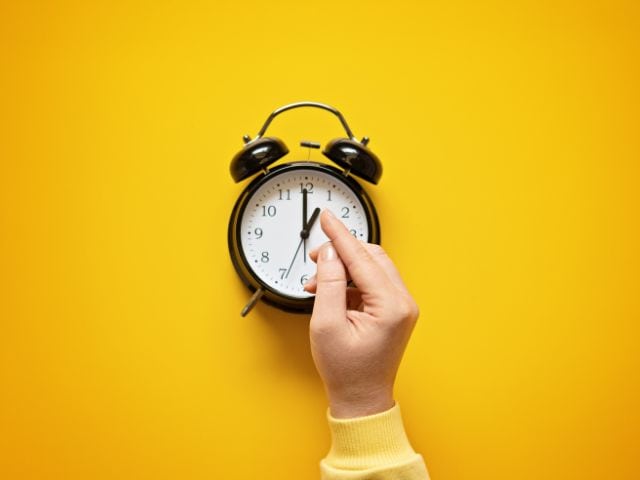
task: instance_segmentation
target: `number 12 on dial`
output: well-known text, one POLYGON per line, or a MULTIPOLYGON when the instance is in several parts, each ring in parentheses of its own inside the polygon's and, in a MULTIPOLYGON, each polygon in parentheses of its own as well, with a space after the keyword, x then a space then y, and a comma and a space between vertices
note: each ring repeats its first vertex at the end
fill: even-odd
POLYGON ((313 305, 313 296, 304 290, 304 285, 315 272, 316 266, 308 257, 309 251, 329 240, 321 229, 318 217, 321 210, 328 209, 344 223, 354 237, 365 242, 379 243, 379 226, 377 216, 371 200, 359 184, 339 170, 331 166, 314 162, 294 162, 271 169, 267 174, 257 177, 247 188, 236 203, 229 223, 229 248, 234 265, 243 280, 253 290, 263 290, 263 299, 287 310, 309 312, 313 305))

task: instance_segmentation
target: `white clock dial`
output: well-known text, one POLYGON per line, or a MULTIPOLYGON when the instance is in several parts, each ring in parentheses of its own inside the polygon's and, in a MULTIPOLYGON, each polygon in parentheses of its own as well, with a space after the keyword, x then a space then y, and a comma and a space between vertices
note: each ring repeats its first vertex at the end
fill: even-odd
POLYGON ((307 189, 307 218, 310 219, 315 208, 328 209, 341 220, 357 239, 365 241, 369 238, 369 227, 364 206, 350 187, 339 178, 318 170, 305 168, 285 171, 262 184, 250 197, 242 214, 240 236, 241 246, 247 263, 256 275, 272 289, 284 295, 296 298, 306 298, 312 296, 303 290, 304 283, 317 271, 315 265, 308 257, 309 251, 327 241, 326 235, 322 232, 319 219, 313 225, 306 240, 302 239, 300 234, 303 227, 303 190, 307 189))

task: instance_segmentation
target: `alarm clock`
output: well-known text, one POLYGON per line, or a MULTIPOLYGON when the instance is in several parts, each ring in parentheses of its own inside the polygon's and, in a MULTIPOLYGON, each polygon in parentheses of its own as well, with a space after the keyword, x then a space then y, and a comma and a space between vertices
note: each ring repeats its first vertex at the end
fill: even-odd
MULTIPOLYGON (((255 137, 243 136, 245 146, 232 158, 230 170, 233 181, 239 182, 256 175, 240 194, 233 208, 228 227, 228 243, 231 260, 240 278, 253 294, 241 312, 244 317, 260 299, 283 310, 294 312, 310 312, 313 307, 314 296, 304 290, 304 285, 315 272, 315 265, 308 257, 307 252, 329 240, 322 231, 318 219, 321 210, 328 209, 343 222, 352 235, 363 242, 380 243, 380 228, 377 213, 370 198, 354 176, 376 185, 382 175, 382 166, 378 157, 368 148, 369 138, 356 139, 342 114, 330 105, 314 102, 297 102, 280 107, 271 113, 255 137), (264 136, 273 119, 285 111, 302 107, 312 107, 330 112, 339 119, 348 137, 331 140, 321 152, 337 166, 311 161, 294 161, 271 168, 272 164, 289 152, 283 141, 277 138, 264 136)), ((312 142, 300 142, 303 147, 320 148, 319 144, 312 142)))

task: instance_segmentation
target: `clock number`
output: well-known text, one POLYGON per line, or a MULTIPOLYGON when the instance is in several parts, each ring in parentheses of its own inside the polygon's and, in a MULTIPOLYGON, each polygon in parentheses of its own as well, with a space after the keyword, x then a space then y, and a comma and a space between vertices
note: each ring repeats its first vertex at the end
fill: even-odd
POLYGON ((283 191, 283 189, 280 189, 279 192, 279 200, 290 200, 290 189, 287 189, 283 191))
POLYGON ((301 285, 305 285, 308 282, 309 278, 308 274, 305 274, 304 276, 303 274, 300 280, 301 285))
POLYGON ((331 194, 332 194, 331 190, 328 190, 327 193, 328 193, 328 197, 327 201, 332 201, 331 194))
POLYGON ((357 231, 354 229, 350 229, 350 233, 355 237, 357 237, 357 231))
POLYGON ((304 189, 306 189, 308 194, 313 194, 313 190, 314 186, 313 183, 309 182, 305 184, 301 183, 300 184, 300 193, 302 194, 304 189))
POLYGON ((350 211, 348 207, 342 207, 342 214, 341 218, 349 218, 349 211, 350 211))
POLYGON ((267 207, 267 206, 262 205, 262 216, 265 217, 265 216, 274 217, 276 214, 276 207, 272 205, 267 207))
POLYGON ((266 263, 269 262, 269 252, 267 251, 263 251, 261 254, 261 261, 262 263, 266 263))
POLYGON ((287 270, 287 268, 279 268, 280 275, 280 279, 283 280, 285 277, 287 270))
POLYGON ((261 228, 257 228, 254 230, 254 234, 257 236, 254 238, 258 239, 262 238, 263 234, 263 230, 261 228))

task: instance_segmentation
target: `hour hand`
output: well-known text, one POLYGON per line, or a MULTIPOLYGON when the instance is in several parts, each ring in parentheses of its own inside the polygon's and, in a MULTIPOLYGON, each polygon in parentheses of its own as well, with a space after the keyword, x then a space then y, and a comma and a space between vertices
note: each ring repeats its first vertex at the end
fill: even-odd
POLYGON ((313 212, 308 222, 301 232, 300 234, 302 239, 306 239, 309 237, 310 231, 312 227, 319 215, 321 210, 320 208, 316 208, 313 212))
POLYGON ((300 231, 301 241, 303 244, 303 262, 306 263, 306 259, 307 255, 306 250, 306 239, 309 237, 310 231, 320 212, 320 208, 316 208, 312 214, 312 215, 305 227, 300 231))

